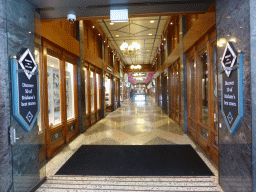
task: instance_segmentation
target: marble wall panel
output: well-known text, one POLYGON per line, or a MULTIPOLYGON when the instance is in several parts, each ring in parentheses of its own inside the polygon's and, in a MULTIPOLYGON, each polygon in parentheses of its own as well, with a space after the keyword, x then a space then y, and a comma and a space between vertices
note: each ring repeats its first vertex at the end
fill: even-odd
MULTIPOLYGON (((251 120, 252 116, 251 107, 251 74, 250 51, 250 11, 249 0, 216 0, 216 19, 217 41, 219 42, 221 38, 229 41, 233 38, 235 42, 234 43, 235 48, 242 51, 244 57, 243 76, 244 106, 244 117, 235 134, 231 136, 225 123, 221 112, 221 108, 219 107, 219 123, 223 126, 219 130, 219 172, 220 184, 225 191, 234 191, 247 192, 252 191, 252 127, 251 120)), ((222 57, 226 44, 222 46, 218 42, 217 52, 217 65, 220 66, 220 58, 222 57)), ((221 96, 221 75, 219 74, 219 78, 218 85, 219 89, 218 96, 219 106, 220 106, 221 96)), ((218 70, 220 71, 223 69, 219 66, 218 70)))
MULTIPOLYGON (((10 122, 11 126, 15 127, 16 131, 16 135, 19 139, 16 145, 12 147, 13 180, 13 187, 14 191, 28 191, 34 187, 40 180, 40 172, 39 153, 38 127, 36 123, 32 129, 31 133, 27 133, 20 125, 12 115, 9 115, 10 122)), ((25 48, 29 48, 33 55, 34 52, 35 37, 34 23, 34 19, 36 16, 34 7, 30 5, 27 1, 23 0, 6 0, 7 26, 7 35, 8 41, 7 58, 14 55, 19 56, 20 51, 25 48)), ((8 69, 10 72, 10 61, 9 63, 8 69)), ((9 101, 8 105, 11 105, 11 101, 9 101)))
POLYGON ((250 38, 251 48, 251 82, 252 106, 252 154, 253 178, 253 191, 256 191, 256 1, 254 0, 250 0, 250 30, 251 34, 250 38))
POLYGON ((11 148, 9 144, 8 130, 10 126, 10 100, 9 83, 9 79, 7 53, 7 39, 6 16, 6 7, 5 0, 0 0, 0 57, 0 67, 1 71, 0 80, 0 133, 0 191, 7 191, 11 188, 12 178, 12 173, 11 148))

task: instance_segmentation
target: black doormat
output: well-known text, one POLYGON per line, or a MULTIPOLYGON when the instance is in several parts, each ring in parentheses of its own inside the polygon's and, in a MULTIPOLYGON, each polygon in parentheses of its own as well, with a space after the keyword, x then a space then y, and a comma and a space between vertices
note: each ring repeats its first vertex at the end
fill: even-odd
POLYGON ((214 176, 211 171, 196 152, 191 145, 144 145, 146 146, 138 145, 82 145, 75 153, 58 171, 55 175, 79 175, 102 176, 214 176))

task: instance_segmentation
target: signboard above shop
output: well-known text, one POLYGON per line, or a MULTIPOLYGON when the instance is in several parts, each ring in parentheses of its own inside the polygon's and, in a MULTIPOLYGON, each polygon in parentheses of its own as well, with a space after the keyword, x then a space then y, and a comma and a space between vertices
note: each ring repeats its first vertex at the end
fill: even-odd
POLYGON ((223 68, 222 75, 222 100, 221 104, 222 108, 222 113, 225 120, 227 126, 232 135, 234 134, 243 116, 243 59, 242 52, 238 55, 232 43, 228 42, 222 57, 221 62, 223 68))
POLYGON ((12 97, 13 115, 26 131, 30 132, 37 118, 38 113, 39 109, 39 99, 38 95, 39 91, 38 80, 37 65, 29 49, 27 49, 20 57, 18 61, 14 58, 11 59, 12 75, 12 97))

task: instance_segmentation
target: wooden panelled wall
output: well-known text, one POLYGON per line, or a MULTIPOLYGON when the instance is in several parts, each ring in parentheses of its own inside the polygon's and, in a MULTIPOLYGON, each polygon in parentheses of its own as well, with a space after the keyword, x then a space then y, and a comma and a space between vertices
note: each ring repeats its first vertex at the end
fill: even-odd
POLYGON ((163 105, 162 100, 163 94, 167 95, 169 92, 169 102, 170 108, 167 107, 168 114, 180 125, 182 120, 181 107, 181 94, 181 78, 180 74, 187 73, 187 90, 188 97, 186 98, 188 101, 188 132, 192 139, 204 150, 208 157, 214 161, 217 166, 218 164, 218 132, 216 122, 216 112, 217 104, 213 102, 216 100, 214 93, 216 90, 214 79, 216 68, 213 57, 216 44, 216 37, 215 14, 212 10, 214 10, 214 3, 207 13, 201 14, 187 14, 185 18, 186 33, 182 40, 179 35, 184 31, 179 31, 181 28, 179 20, 179 16, 173 16, 163 32, 161 44, 159 44, 159 50, 155 60, 157 71, 155 75, 156 81, 156 102, 159 106, 163 105), (180 57, 184 52, 187 57, 187 71, 183 72, 181 68, 180 57), (161 78, 165 78, 166 70, 169 72, 169 76, 168 85, 165 85, 165 80, 161 82, 161 78), (180 43, 183 43, 183 50, 180 49, 180 43), (167 90, 160 87, 162 86, 168 86, 167 90))

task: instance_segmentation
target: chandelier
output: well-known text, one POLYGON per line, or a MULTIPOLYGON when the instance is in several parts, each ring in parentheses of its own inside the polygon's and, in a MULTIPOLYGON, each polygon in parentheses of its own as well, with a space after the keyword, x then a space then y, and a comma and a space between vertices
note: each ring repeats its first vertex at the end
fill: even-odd
POLYGON ((128 47, 128 43, 124 42, 123 43, 120 47, 121 50, 124 55, 126 55, 130 56, 135 55, 138 50, 140 49, 140 45, 138 43, 134 42, 129 46, 128 47))
MULTIPOLYGON (((121 46, 120 45, 121 52, 122 50, 123 55, 130 56, 135 55, 136 57, 136 52, 140 49, 140 45, 136 42, 134 42, 129 46, 127 42, 126 44, 125 40, 121 46)), ((129 22, 129 40, 131 35, 130 34, 130 19, 129 22)))

